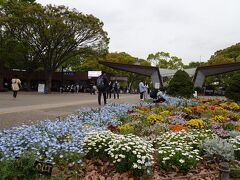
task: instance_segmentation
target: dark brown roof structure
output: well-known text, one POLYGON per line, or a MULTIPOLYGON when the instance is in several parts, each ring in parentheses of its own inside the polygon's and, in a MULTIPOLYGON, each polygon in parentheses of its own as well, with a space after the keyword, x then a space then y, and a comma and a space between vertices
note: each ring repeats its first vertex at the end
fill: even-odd
POLYGON ((121 70, 138 74, 151 77, 153 81, 153 82, 160 83, 160 87, 164 86, 163 85, 161 76, 157 67, 149 66, 137 65, 124 63, 120 63, 105 61, 99 61, 99 63, 108 67, 115 69, 121 70))
MULTIPOLYGON (((152 77, 151 78, 153 83, 159 83, 160 87, 163 87, 163 84, 162 77, 170 76, 174 75, 177 70, 163 69, 155 67, 149 66, 136 65, 123 63, 119 63, 106 61, 99 61, 99 63, 109 67, 112 68, 125 71, 139 74, 152 77)), ((202 87, 206 77, 225 73, 240 70, 240 62, 237 62, 233 63, 229 63, 213 65, 203 66, 195 68, 188 69, 184 69, 193 79, 194 87, 202 87)))

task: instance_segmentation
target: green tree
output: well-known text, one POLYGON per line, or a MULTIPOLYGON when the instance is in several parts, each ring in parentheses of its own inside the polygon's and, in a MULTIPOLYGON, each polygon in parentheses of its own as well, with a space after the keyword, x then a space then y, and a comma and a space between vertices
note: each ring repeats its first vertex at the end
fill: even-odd
POLYGON ((162 68, 175 69, 179 69, 183 67, 182 59, 175 56, 171 56, 169 53, 163 52, 158 52, 154 54, 149 54, 147 60, 155 66, 162 68))
POLYGON ((240 75, 238 72, 237 74, 236 74, 233 76, 231 78, 229 82, 230 82, 228 87, 227 87, 225 95, 226 97, 235 101, 240 101, 240 75))
POLYGON ((9 32, 18 40, 27 44, 29 52, 28 56, 35 61, 39 60, 45 72, 48 89, 51 90, 52 73, 73 57, 80 56, 86 52, 97 52, 107 51, 109 39, 107 37, 107 33, 102 29, 103 23, 95 17, 91 15, 85 15, 75 10, 70 10, 64 6, 53 6, 49 5, 45 7, 35 3, 33 4, 28 3, 10 2, 4 8, 4 16, 0 20, 5 30, 9 32))
POLYGON ((209 64, 206 62, 193 61, 188 64, 189 65, 184 65, 184 68, 196 68, 201 66, 205 66, 209 64))
POLYGON ((178 70, 173 77, 170 82, 167 88, 167 93, 170 95, 177 97, 184 97, 189 98, 193 96, 193 91, 194 93, 193 86, 194 86, 192 80, 188 74, 184 71, 182 70, 178 70))
POLYGON ((240 60, 240 43, 238 43, 236 44, 221 50, 216 51, 214 54, 214 55, 211 56, 210 60, 212 60, 219 56, 223 56, 225 58, 232 59, 230 60, 236 62, 240 60))
MULTIPOLYGON (((221 50, 216 51, 211 57, 208 61, 208 63, 209 65, 220 64, 238 62, 240 62, 240 43, 238 43, 236 44, 221 50)), ((219 86, 223 86, 227 84, 228 84, 229 79, 237 72, 229 72, 231 73, 222 74, 214 76, 207 77, 204 84, 209 85, 216 81, 220 83, 219 86)))

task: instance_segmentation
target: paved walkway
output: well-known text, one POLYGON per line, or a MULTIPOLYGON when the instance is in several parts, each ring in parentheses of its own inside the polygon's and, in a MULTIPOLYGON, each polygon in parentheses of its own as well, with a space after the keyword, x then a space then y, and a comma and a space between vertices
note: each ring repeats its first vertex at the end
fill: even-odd
MULTIPOLYGON (((13 100, 11 92, 5 93, 0 93, 0 129, 8 128, 16 126, 23 124, 28 124, 35 123, 40 120, 49 119, 54 120, 58 117, 62 118, 69 114, 70 114, 82 107, 88 107, 86 106, 94 107, 98 107, 97 100, 97 95, 92 95, 84 93, 74 94, 61 94, 57 93, 51 94, 46 95, 33 92, 20 92, 17 98, 13 100)), ((125 102, 134 103, 138 102, 139 95, 126 94, 120 95, 120 99, 111 99, 107 102, 112 102, 121 103, 125 102)))

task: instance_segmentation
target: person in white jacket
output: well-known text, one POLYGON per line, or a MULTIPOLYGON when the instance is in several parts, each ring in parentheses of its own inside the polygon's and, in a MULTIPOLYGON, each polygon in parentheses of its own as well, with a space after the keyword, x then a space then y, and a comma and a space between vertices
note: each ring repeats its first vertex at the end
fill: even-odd
POLYGON ((21 85, 21 83, 20 78, 19 80, 17 76, 13 76, 15 77, 11 80, 12 82, 12 88, 13 94, 13 98, 16 98, 17 96, 18 90, 19 92, 21 85))

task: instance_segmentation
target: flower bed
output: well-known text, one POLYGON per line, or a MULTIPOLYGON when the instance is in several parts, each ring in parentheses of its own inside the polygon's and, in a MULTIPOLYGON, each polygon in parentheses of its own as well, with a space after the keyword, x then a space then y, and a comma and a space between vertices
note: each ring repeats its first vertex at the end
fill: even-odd
POLYGON ((206 163, 215 165, 211 172, 216 174, 217 169, 216 164, 222 161, 227 161, 240 160, 240 109, 239 104, 216 99, 212 100, 200 99, 190 100, 168 97, 167 102, 160 105, 156 105, 143 103, 137 106, 126 104, 111 104, 99 109, 84 108, 75 114, 69 115, 66 119, 52 122, 47 120, 35 125, 29 126, 23 126, 7 130, 0 131, 0 165, 7 161, 24 156, 29 153, 35 158, 42 161, 49 162, 59 169, 71 166, 83 178, 88 174, 86 165, 101 161, 101 166, 114 168, 113 172, 120 173, 128 172, 130 174, 129 178, 135 176, 145 176, 154 178, 155 174, 169 173, 175 171, 181 176, 189 176, 189 172, 194 171, 198 172, 199 167, 207 167, 206 163))

